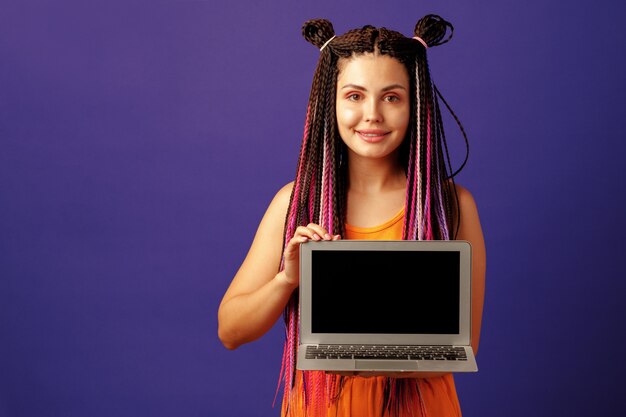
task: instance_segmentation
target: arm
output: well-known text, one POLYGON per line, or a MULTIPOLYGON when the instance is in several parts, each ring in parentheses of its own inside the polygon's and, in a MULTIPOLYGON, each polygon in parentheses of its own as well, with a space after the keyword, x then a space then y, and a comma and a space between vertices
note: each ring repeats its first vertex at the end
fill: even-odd
POLYGON ((485 288, 486 258, 486 253, 484 239, 477 208, 473 197, 469 191, 461 186, 456 185, 460 210, 460 218, 459 231, 456 239, 469 241, 472 246, 472 302, 471 343, 475 356, 478 351, 482 320, 485 288))
POLYGON ((223 298, 218 311, 218 335, 223 344, 230 349, 234 349, 243 344, 257 339, 267 332, 281 315, 292 293, 297 286, 285 279, 285 272, 278 273, 282 253, 284 222, 288 206, 292 185, 288 184, 279 191, 270 204, 260 224, 248 253, 223 298))
POLYGON ((234 349, 243 344, 256 340, 268 331, 281 315, 293 292, 299 286, 299 245, 308 240, 338 240, 340 236, 330 236, 324 228, 316 224, 310 224, 306 226, 299 226, 283 252, 284 225, 293 184, 288 184, 279 191, 270 204, 260 224, 250 249, 223 298, 218 311, 218 335, 223 344, 230 349, 234 349), (284 269, 278 272, 283 253, 284 255, 284 269))

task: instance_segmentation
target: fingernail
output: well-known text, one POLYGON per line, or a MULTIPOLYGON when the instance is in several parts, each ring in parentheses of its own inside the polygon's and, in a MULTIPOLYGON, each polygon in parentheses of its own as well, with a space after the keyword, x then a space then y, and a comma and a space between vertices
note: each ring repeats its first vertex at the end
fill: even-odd
POLYGON ((334 240, 340 239, 341 236, 339 234, 334 236, 334 240))
POLYGON ((329 235, 328 233, 324 235, 324 238, 327 240, 331 240, 331 238, 330 233, 329 235))
POLYGON ((301 242, 305 242, 308 241, 308 238, 305 236, 301 237, 300 240, 301 242))
POLYGON ((313 235, 313 239, 315 240, 319 240, 321 239, 320 236, 315 233, 313 235))

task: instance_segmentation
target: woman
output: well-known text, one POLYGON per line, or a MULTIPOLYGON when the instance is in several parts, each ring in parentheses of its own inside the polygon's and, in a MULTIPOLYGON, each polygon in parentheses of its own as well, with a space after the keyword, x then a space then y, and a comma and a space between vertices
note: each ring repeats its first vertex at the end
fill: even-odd
POLYGON ((438 92, 431 81, 426 56, 427 48, 448 42, 453 27, 439 16, 429 15, 417 22, 413 39, 384 28, 366 26, 336 37, 331 23, 321 19, 306 22, 302 29, 305 39, 319 48, 321 52, 310 95, 303 140, 295 180, 279 190, 264 215, 248 253, 225 295, 219 309, 219 336, 226 347, 232 349, 262 337, 284 312, 287 331, 282 372, 285 384, 282 412, 283 416, 461 416, 452 374, 425 374, 418 378, 404 378, 389 374, 364 377, 295 370, 298 329, 298 320, 299 244, 311 240, 366 239, 457 239, 470 241, 473 249, 472 286, 472 347, 477 353, 484 295, 485 249, 477 208, 470 191, 454 183, 450 168, 438 101, 438 92))

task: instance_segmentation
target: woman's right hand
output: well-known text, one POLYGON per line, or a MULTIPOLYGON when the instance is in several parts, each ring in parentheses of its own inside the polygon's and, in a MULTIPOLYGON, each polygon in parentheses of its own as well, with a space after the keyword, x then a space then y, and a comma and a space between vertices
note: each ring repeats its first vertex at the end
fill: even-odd
POLYGON ((314 241, 329 240, 340 240, 340 235, 331 236, 326 229, 319 225, 314 223, 311 223, 306 226, 299 226, 285 248, 284 255, 284 272, 286 281, 296 287, 299 285, 299 252, 300 244, 310 240, 314 241))

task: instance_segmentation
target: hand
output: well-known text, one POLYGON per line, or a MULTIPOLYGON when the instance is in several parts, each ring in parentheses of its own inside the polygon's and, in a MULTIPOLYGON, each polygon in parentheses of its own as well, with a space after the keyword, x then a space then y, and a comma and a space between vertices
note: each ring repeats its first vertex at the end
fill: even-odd
POLYGON ((340 240, 340 235, 331 236, 326 229, 319 225, 311 223, 306 226, 299 226, 296 230, 293 237, 288 243, 284 253, 284 271, 286 281, 296 287, 299 285, 299 252, 300 244, 311 240, 315 241, 328 240, 340 240))

